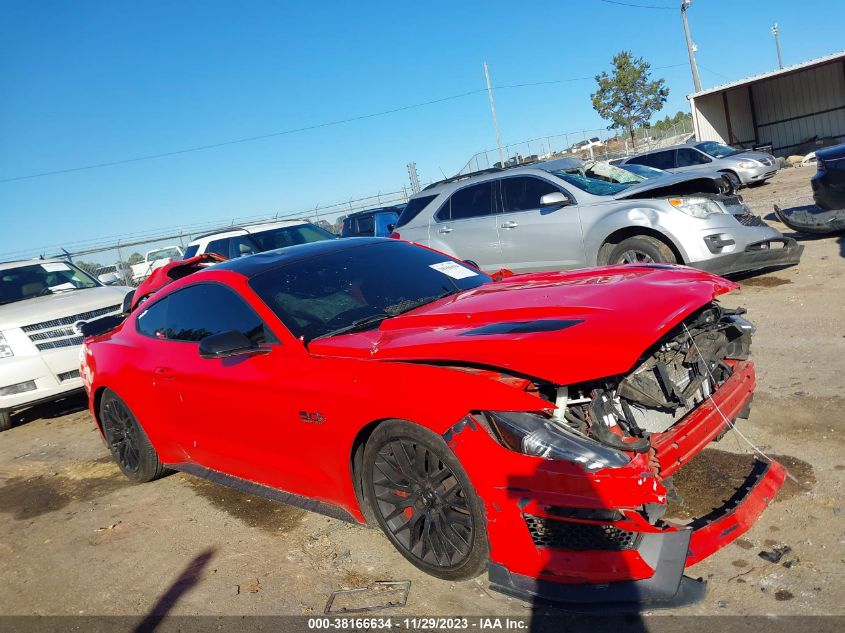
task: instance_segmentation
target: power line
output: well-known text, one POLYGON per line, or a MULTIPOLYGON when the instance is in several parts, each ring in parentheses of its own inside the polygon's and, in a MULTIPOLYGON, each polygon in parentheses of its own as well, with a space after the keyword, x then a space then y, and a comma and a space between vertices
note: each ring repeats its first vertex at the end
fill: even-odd
MULTIPOLYGON (((459 99, 486 92, 486 87, 441 98, 348 118, 274 132, 185 148, 181 149, 86 165, 4 178, 0 178, 0 183, 5 183, 71 173, 158 159, 262 140, 330 127, 379 117, 459 99)), ((595 79, 590 76, 543 81, 539 82, 497 86, 493 89, 512 89, 564 83, 595 79)), ((677 64, 655 68, 655 70, 680 66, 677 64)))
POLYGON ((652 5, 644 5, 632 3, 624 2, 616 0, 599 0, 605 3, 628 7, 635 8, 649 9, 656 10, 668 10, 673 11, 677 9, 673 7, 660 6, 652 5))

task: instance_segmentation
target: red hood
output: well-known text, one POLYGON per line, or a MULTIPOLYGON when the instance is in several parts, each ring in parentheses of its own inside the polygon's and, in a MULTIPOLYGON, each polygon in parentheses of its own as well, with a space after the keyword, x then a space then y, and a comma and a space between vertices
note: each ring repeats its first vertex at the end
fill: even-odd
POLYGON ((726 279, 689 268, 661 266, 614 266, 573 272, 518 275, 451 296, 382 322, 378 330, 336 336, 311 342, 308 348, 312 354, 392 361, 435 361, 490 366, 567 385, 628 372, 643 353, 681 320, 716 297, 739 287, 726 279), (488 333, 475 331, 485 326, 517 322, 522 332, 488 333), (543 320, 555 320, 552 331, 536 331, 543 320))

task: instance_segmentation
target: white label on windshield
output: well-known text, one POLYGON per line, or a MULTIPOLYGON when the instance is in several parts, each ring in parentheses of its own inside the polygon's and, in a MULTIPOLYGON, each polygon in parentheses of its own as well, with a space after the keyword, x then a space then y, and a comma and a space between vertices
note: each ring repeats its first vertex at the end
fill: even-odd
POLYGON ((48 262, 40 265, 45 272, 60 272, 69 271, 71 270, 65 263, 48 262))
POLYGON ((430 268, 434 269, 454 279, 461 279, 474 276, 478 274, 470 269, 456 262, 450 261, 430 265, 430 268))
POLYGON ((75 285, 69 282, 65 282, 54 286, 51 286, 48 288, 52 291, 73 290, 77 288, 75 285))

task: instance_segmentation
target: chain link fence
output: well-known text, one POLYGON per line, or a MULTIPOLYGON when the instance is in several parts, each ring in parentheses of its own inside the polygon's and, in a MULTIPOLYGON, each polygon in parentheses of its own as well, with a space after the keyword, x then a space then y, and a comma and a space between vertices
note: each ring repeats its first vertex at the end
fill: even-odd
MULTIPOLYGON (((606 128, 565 133, 532 139, 502 146, 505 167, 544 160, 566 157, 586 159, 611 160, 662 147, 666 147, 686 141, 693 132, 691 119, 685 119, 668 128, 661 130, 641 128, 635 131, 635 139, 633 143, 627 135, 612 135, 606 128)), ((497 148, 480 152, 471 157, 458 174, 462 175, 502 166, 497 148)))

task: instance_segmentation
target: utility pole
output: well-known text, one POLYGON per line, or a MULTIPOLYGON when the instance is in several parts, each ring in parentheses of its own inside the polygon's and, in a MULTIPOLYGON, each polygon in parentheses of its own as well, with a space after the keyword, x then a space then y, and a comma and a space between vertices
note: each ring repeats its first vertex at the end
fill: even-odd
POLYGON ((691 0, 682 0, 681 9, 681 15, 684 28, 690 63, 695 90, 696 92, 700 92, 702 88, 698 71, 695 59, 695 52, 696 48, 691 38, 686 12, 691 4, 691 0))
POLYGON ((488 66, 486 61, 483 62, 483 67, 491 109, 492 119, 495 132, 498 151, 501 167, 505 166, 504 154, 502 150, 499 127, 497 120, 494 101, 493 94, 488 66))
POLYGON ((771 29, 771 32, 774 38, 776 45, 778 61, 779 69, 783 69, 781 50, 779 38, 779 29, 777 23, 774 23, 771 29))

